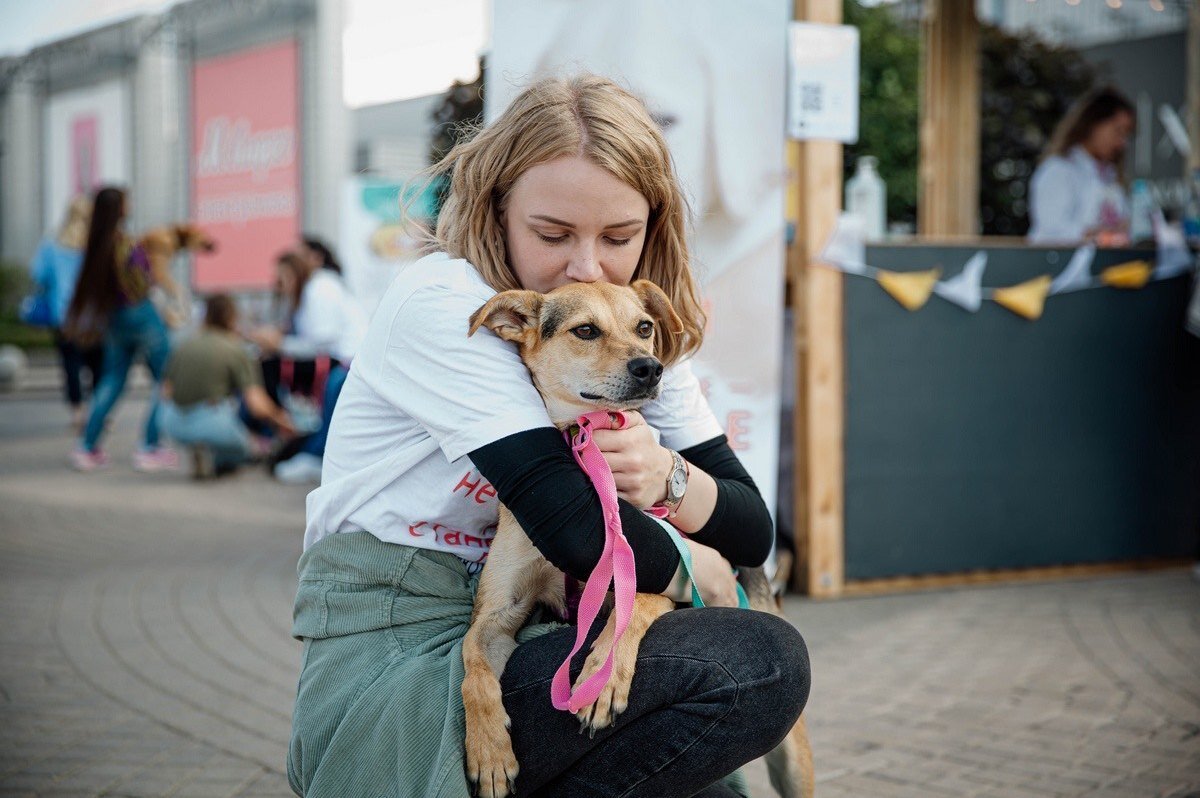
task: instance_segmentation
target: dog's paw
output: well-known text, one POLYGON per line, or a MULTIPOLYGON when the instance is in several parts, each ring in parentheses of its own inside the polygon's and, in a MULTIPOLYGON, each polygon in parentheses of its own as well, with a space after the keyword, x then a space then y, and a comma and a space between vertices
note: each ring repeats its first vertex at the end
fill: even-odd
POLYGON ((468 732, 466 739, 466 774, 472 786, 474 795, 484 798, 504 798, 515 793, 514 786, 519 767, 507 733, 494 738, 468 732))
POLYGON ((615 724, 618 718, 625 710, 628 704, 628 685, 621 689, 619 685, 615 685, 610 682, 602 691, 594 703, 581 709, 576 715, 580 722, 580 733, 588 732, 589 736, 594 736, 595 732, 609 727, 615 724))
MULTIPOLYGON (((591 737, 599 730, 612 726, 620 715, 627 709, 632 675, 632 669, 622 667, 621 658, 618 658, 609 680, 595 702, 581 709, 576 715, 580 722, 580 733, 588 732, 591 737)), ((605 650, 593 648, 576 683, 576 689, 601 668, 607 657, 605 650)))

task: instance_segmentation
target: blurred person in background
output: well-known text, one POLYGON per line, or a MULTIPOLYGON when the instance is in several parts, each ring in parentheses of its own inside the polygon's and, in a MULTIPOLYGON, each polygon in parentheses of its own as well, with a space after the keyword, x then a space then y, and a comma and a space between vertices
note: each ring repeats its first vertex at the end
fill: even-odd
POLYGON ((1090 239, 1101 245, 1117 246, 1129 243, 1130 210, 1125 188, 1124 159, 1127 144, 1135 126, 1135 108, 1126 97, 1112 87, 1101 87, 1093 90, 1079 99, 1059 123, 1030 182, 1030 206, 1031 226, 1028 238, 1031 243, 1077 243, 1090 239))
POLYGON ((314 398, 320 405, 320 425, 298 445, 298 451, 273 467, 273 474, 282 481, 296 483, 319 482, 323 455, 330 421, 351 361, 366 331, 366 316, 337 274, 316 257, 296 252, 286 252, 277 259, 277 285, 287 307, 285 329, 262 327, 247 335, 268 358, 275 356, 286 362, 320 362, 323 357, 328 359, 327 368, 313 370, 324 373, 324 383, 317 379, 313 381, 314 398))
MULTIPOLYGON (((125 190, 110 186, 96 192, 85 252, 77 284, 64 324, 64 335, 77 346, 91 346, 104 342, 104 366, 100 382, 95 391, 83 437, 70 457, 77 470, 88 471, 107 465, 108 459, 99 445, 106 421, 125 389, 129 369, 137 358, 144 360, 156 384, 160 382, 169 352, 167 328, 150 298, 151 289, 157 285, 176 301, 180 292, 169 271, 171 257, 181 248, 213 250, 213 243, 197 229, 183 224, 153 229, 137 240, 125 233, 127 203, 125 190)), ((153 471, 176 467, 178 458, 172 450, 159 445, 158 400, 156 389, 146 419, 142 443, 132 456, 135 470, 153 471)))
POLYGON ((241 420, 241 407, 252 417, 270 425, 285 437, 295 433, 289 415, 274 403, 262 387, 258 368, 246 351, 237 332, 238 313, 236 304, 227 294, 217 294, 206 300, 204 325, 198 333, 179 345, 167 361, 162 387, 162 430, 170 437, 190 450, 194 479, 204 479, 231 472, 250 458, 253 450, 251 434, 241 420))
POLYGON ((70 201, 63 224, 54 238, 47 238, 40 245, 31 263, 31 273, 38 290, 45 296, 50 314, 49 320, 63 373, 66 398, 71 411, 71 424, 78 434, 83 424, 83 402, 82 371, 86 367, 90 375, 89 391, 94 392, 101 376, 103 348, 98 343, 88 346, 79 345, 67 339, 61 330, 74 294, 87 241, 92 212, 92 199, 79 194, 70 201))
POLYGON ((323 268, 333 272, 339 276, 343 275, 343 269, 333 252, 321 239, 313 236, 303 236, 298 251, 301 256, 315 262, 318 268, 323 268))

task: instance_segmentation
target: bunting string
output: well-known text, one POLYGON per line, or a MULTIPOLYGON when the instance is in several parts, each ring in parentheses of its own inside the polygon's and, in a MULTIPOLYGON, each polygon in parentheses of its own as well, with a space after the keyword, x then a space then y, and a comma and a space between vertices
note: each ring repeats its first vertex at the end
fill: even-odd
POLYGON ((1035 320, 1041 317, 1048 297, 1104 287, 1131 290, 1142 288, 1150 282, 1168 279, 1191 273, 1197 268, 1198 259, 1188 250, 1180 231, 1165 224, 1160 213, 1155 220, 1156 260, 1153 264, 1145 260, 1133 260, 1104 268, 1097 274, 1091 273, 1096 251, 1094 243, 1077 247, 1064 268, 1056 275, 1045 274, 1012 286, 984 287, 981 282, 987 265, 987 252, 978 251, 968 259, 958 274, 943 281, 941 267, 909 272, 899 272, 879 268, 866 263, 865 238, 861 219, 848 213, 840 215, 833 232, 818 257, 818 263, 845 273, 874 280, 903 307, 910 311, 920 310, 934 294, 972 313, 977 312, 985 301, 990 301, 1026 319, 1035 320))

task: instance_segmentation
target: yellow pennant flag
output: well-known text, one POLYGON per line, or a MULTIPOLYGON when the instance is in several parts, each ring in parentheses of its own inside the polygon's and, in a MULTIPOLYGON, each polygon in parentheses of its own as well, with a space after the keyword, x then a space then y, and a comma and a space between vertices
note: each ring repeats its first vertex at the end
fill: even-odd
POLYGON ((876 278, 879 284, 898 302, 909 311, 917 310, 927 302, 941 274, 940 267, 924 271, 912 272, 895 272, 880 270, 876 278))
POLYGON ((1111 287, 1136 289, 1142 287, 1149 281, 1153 268, 1149 263, 1143 260, 1137 260, 1112 266, 1102 270, 1099 276, 1102 283, 1111 287))
POLYGON ((1053 279, 1048 275, 1043 275, 1031 280, 1009 287, 995 289, 992 297, 998 304, 1023 317, 1032 320, 1039 319, 1043 312, 1045 300, 1053 279))

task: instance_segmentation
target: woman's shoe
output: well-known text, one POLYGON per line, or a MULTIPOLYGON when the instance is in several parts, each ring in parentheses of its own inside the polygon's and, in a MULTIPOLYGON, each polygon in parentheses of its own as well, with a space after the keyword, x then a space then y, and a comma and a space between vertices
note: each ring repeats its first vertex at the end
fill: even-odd
POLYGON ((98 449, 90 451, 81 446, 76 448, 71 452, 70 459, 72 466, 77 470, 83 472, 88 472, 106 467, 109 463, 109 458, 102 451, 98 449))
POLYGON ((309 453, 301 452, 288 459, 275 465, 273 472, 276 479, 287 484, 320 484, 321 470, 322 458, 309 453))
POLYGON ((154 472, 178 469, 179 459, 177 454, 173 449, 161 446, 150 449, 139 449, 134 452, 132 459, 133 468, 140 472, 154 472))

